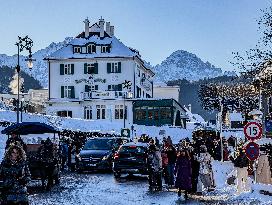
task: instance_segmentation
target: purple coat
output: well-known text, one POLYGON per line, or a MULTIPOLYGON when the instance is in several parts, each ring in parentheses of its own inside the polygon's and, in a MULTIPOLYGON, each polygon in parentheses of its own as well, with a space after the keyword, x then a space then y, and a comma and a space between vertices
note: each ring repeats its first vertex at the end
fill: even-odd
POLYGON ((192 187, 191 178, 192 174, 191 163, 190 159, 186 158, 188 157, 179 156, 177 159, 175 167, 175 171, 176 179, 175 184, 176 188, 180 188, 183 190, 190 190, 192 187))

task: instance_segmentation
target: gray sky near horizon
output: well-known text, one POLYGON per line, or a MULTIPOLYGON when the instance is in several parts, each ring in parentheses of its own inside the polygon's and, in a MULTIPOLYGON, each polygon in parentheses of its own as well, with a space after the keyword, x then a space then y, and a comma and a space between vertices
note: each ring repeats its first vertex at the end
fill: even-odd
POLYGON ((30 35, 34 42, 33 52, 46 47, 52 42, 56 42, 63 41, 65 37, 74 37, 85 29, 83 21, 87 16, 91 23, 95 23, 101 16, 115 26, 115 37, 120 38, 123 43, 140 51, 142 58, 154 65, 158 64, 173 52, 179 49, 194 53, 204 61, 208 61, 212 64, 225 70, 232 70, 235 68, 228 62, 232 60, 232 52, 238 51, 242 52, 255 46, 259 37, 257 21, 262 14, 260 10, 271 6, 271 0, 99 0, 24 0, 0 0, 0 6, 1 10, 0 15, 1 22, 0 27, 0 54, 14 55, 17 51, 15 44, 18 36, 30 35))

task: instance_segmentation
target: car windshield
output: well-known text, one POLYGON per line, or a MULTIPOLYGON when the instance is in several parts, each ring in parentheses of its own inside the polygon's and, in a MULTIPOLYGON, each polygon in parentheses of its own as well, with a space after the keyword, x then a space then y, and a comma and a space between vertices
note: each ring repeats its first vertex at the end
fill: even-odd
POLYGON ((113 140, 111 139, 92 139, 94 140, 90 140, 86 142, 83 148, 83 150, 111 150, 113 146, 113 140))
POLYGON ((140 146, 122 146, 119 151, 121 152, 132 153, 136 153, 138 154, 145 153, 145 148, 140 146))

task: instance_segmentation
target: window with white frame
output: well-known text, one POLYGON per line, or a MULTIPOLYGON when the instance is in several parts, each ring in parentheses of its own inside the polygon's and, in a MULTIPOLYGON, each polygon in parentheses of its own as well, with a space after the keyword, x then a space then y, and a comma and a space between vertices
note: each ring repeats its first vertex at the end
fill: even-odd
POLYGON ((87 52, 90 53, 96 53, 96 46, 93 44, 91 44, 87 46, 87 52))
POLYGON ((115 119, 123 119, 124 115, 124 106, 122 105, 115 105, 115 119))
POLYGON ((57 116, 64 117, 72 117, 72 111, 62 110, 64 111, 57 111, 57 116))
POLYGON ((61 98, 75 98, 75 91, 74 86, 61 86, 61 98))
POLYGON ((114 62, 112 63, 107 63, 107 73, 121 73, 121 62, 114 62))
POLYGON ((113 73, 117 73, 118 71, 118 62, 114 62, 113 64, 112 62, 111 71, 113 73))
POLYGON ((64 64, 64 74, 71 75, 72 73, 72 64, 64 64))
POLYGON ((81 47, 74 47, 74 53, 81 53, 81 47))
POLYGON ((101 53, 104 53, 108 52, 108 46, 101 46, 101 53))
POLYGON ((84 109, 84 119, 92 119, 92 107, 90 106, 86 106, 84 109))
POLYGON ((106 105, 96 105, 97 113, 97 119, 106 119, 106 105))

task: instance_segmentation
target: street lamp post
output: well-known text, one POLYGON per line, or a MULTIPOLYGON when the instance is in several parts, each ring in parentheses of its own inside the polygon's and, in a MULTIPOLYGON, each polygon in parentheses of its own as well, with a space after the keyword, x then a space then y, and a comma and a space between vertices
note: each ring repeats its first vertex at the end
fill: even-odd
POLYGON ((220 128, 219 126, 220 130, 220 138, 221 154, 221 162, 223 162, 223 153, 224 155, 223 148, 223 135, 222 130, 223 132, 222 128, 223 118, 223 101, 222 103, 223 99, 221 97, 220 100, 220 118, 219 123, 220 121, 220 128))
POLYGON ((126 92, 125 91, 123 95, 124 99, 123 110, 123 118, 124 122, 123 120, 124 125, 123 123, 123 128, 126 128, 126 118, 125 120, 126 114, 125 116, 126 112, 125 105, 126 96, 126 92))
POLYGON ((27 58, 26 61, 28 61, 27 65, 29 69, 32 69, 33 65, 33 62, 31 49, 33 45, 33 41, 27 36, 26 36, 23 38, 19 36, 18 37, 19 41, 15 44, 17 46, 18 50, 17 66, 16 67, 18 82, 17 81, 18 85, 17 83, 18 90, 17 109, 17 123, 19 123, 19 119, 20 101, 20 66, 20 52, 22 52, 24 50, 28 50, 29 52, 28 60, 27 58))

